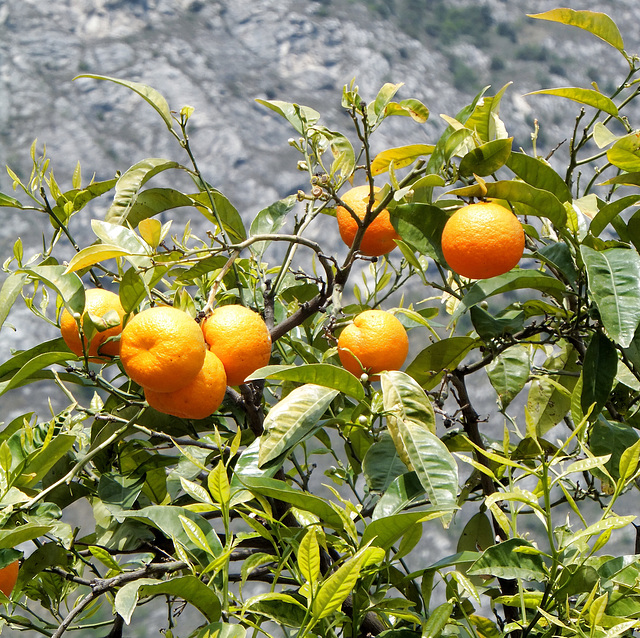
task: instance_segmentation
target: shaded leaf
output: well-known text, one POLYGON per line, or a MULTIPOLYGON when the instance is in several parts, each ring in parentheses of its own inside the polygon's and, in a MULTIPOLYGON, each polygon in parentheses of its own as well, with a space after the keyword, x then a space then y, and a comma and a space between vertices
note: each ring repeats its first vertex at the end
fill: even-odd
MULTIPOLYGON (((297 202, 297 196, 292 195, 284 199, 277 201, 259 212, 252 221, 249 231, 251 236, 266 234, 275 233, 281 228, 285 221, 287 215, 294 207, 297 202)), ((270 242, 258 242, 251 245, 251 249, 259 255, 263 253, 270 242)))
POLYGON ((195 576, 189 575, 170 578, 166 580, 160 580, 149 578, 143 578, 124 584, 115 596, 115 608, 119 615, 129 624, 134 610, 140 598, 153 597, 160 595, 174 596, 183 599, 194 606, 210 621, 215 621, 220 618, 221 610, 221 604, 214 591, 195 576))
POLYGON ((27 278, 27 274, 20 272, 13 272, 7 276, 3 282, 0 291, 0 327, 3 325, 13 305, 21 293, 25 282, 27 278))
POLYGON ((392 516, 400 512, 425 495, 425 491, 416 473, 413 471, 397 476, 389 486, 376 505, 372 515, 372 521, 392 516))
POLYGON ((629 346, 640 321, 640 257, 636 251, 620 248, 614 248, 598 251, 582 244, 581 251, 587 270, 589 291, 598 308, 602 322, 610 338, 623 347, 629 346))
POLYGON ((529 379, 530 371, 530 352, 528 347, 523 345, 516 345, 509 348, 497 356, 487 367, 487 373, 490 381, 498 396, 501 409, 505 409, 524 387, 529 379))
POLYGON ((407 468, 405 464, 399 457, 393 440, 388 432, 384 432, 380 439, 369 447, 363 459, 362 466, 365 479, 368 487, 370 491, 384 492, 390 485, 393 481, 406 472, 407 468))
POLYGON ((596 332, 592 337, 584 356, 583 369, 583 378, 581 398, 581 411, 585 414, 594 403, 596 405, 591 413, 591 418, 595 418, 601 411, 608 399, 616 376, 618 365, 618 353, 613 343, 600 332, 596 332))
POLYGON ((479 345, 478 340, 471 337, 460 336, 443 339, 428 346, 418 354, 406 369, 406 373, 413 377, 421 386, 430 389, 434 387, 443 371, 455 368, 473 348, 479 345))

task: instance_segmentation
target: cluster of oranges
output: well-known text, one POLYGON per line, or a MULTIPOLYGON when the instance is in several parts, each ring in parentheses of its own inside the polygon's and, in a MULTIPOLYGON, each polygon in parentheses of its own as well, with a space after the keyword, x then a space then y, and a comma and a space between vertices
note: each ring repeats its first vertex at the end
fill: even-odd
MULTIPOLYGON (((507 272, 517 265, 524 251, 525 238, 522 226, 516 216, 504 206, 491 202, 483 202, 464 206, 456 211, 449 219, 444 228, 441 241, 443 254, 450 268, 458 274, 473 279, 490 278, 507 272)), ((353 244, 359 225, 352 212, 362 221, 369 209, 370 197, 381 189, 364 185, 351 188, 342 197, 342 201, 346 206, 339 205, 336 209, 336 217, 341 238, 350 248, 353 244)), ((370 223, 363 234, 359 250, 364 256, 380 256, 388 253, 396 247, 399 237, 390 219, 389 211, 385 207, 370 223)))
MULTIPOLYGON (((227 385, 239 385, 254 371, 268 363, 271 351, 271 338, 268 328, 258 313, 236 304, 217 307, 200 325, 189 314, 170 306, 157 306, 146 309, 133 316, 122 329, 122 323, 97 333, 87 342, 86 336, 82 341, 76 319, 65 309, 60 320, 62 336, 69 347, 78 357, 85 353, 92 360, 105 356, 119 356, 124 370, 129 377, 143 388, 148 404, 160 412, 184 418, 199 419, 206 418, 218 409, 224 398, 227 385)), ((86 291, 84 313, 96 318, 115 313, 122 320, 124 313, 117 294, 103 289, 90 289, 86 291)))
MULTIPOLYGON (((223 401, 227 385, 240 385, 252 372, 270 362, 271 340, 269 330, 260 315, 245 307, 236 304, 217 307, 200 325, 184 311, 168 306, 151 307, 133 316, 123 329, 122 322, 125 314, 117 294, 101 289, 86 290, 86 302, 83 317, 88 313, 95 322, 104 321, 106 329, 96 332, 89 342, 81 337, 77 320, 66 309, 61 315, 61 332, 66 343, 75 354, 97 360, 105 356, 119 356, 126 374, 144 389, 146 401, 159 411, 179 417, 201 419, 214 413, 223 401)), ((493 277, 511 270, 522 257, 525 239, 522 225, 511 211, 496 203, 483 202, 462 207, 451 216, 444 227, 441 243, 443 254, 450 268, 460 275, 473 279, 493 277)), ((405 329, 395 316, 382 310, 366 310, 341 332, 338 342, 338 354, 343 366, 355 375, 375 375, 384 370, 400 369, 408 354, 408 337, 405 329)), ((336 212, 340 236, 350 248, 378 190, 365 185, 352 188, 344 194, 336 212)), ((386 207, 366 226, 359 248, 362 254, 375 257, 389 253, 397 246, 398 236, 386 207)))

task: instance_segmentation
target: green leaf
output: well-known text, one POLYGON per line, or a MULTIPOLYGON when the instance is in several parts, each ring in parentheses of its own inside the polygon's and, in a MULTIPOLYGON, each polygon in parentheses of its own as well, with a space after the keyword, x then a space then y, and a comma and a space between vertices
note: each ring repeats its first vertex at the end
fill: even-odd
POLYGON ((540 158, 532 157, 520 152, 512 152, 507 161, 506 166, 525 182, 534 187, 541 190, 550 192, 554 194, 560 202, 567 202, 572 200, 571 191, 562 178, 551 166, 540 158))
POLYGON ((582 412, 586 414, 590 407, 596 404, 591 414, 591 418, 595 418, 603 408, 609 397, 616 376, 618 365, 618 353, 613 343, 600 332, 595 332, 584 355, 583 370, 583 381, 581 399, 582 412))
POLYGON ((277 404, 271 408, 264 421, 264 433, 261 438, 259 462, 261 467, 272 461, 285 456, 299 443, 310 437, 318 427, 318 423, 333 400, 339 394, 336 390, 312 384, 307 384, 295 389, 277 404))
POLYGON ((192 543, 185 533, 180 516, 190 520, 197 525, 204 535, 210 548, 218 555, 222 553, 222 545, 215 531, 209 522, 203 517, 185 508, 171 505, 151 505, 138 510, 124 511, 118 516, 132 518, 150 524, 168 537, 177 539, 197 556, 200 549, 192 543))
POLYGON ((27 274, 20 272, 13 272, 7 276, 3 282, 0 291, 0 328, 4 323, 13 305, 21 293, 25 282, 27 278, 27 274))
POLYGON ((633 132, 619 139, 607 152, 607 158, 610 163, 623 170, 629 172, 640 171, 640 132, 633 132))
POLYGON ((410 117, 415 121, 422 124, 428 120, 429 114, 429 110, 423 103, 418 100, 413 98, 409 98, 398 102, 389 102, 385 109, 384 114, 385 117, 392 116, 406 116, 410 117))
POLYGON ((392 516, 382 517, 377 519, 366 526, 361 539, 361 547, 370 544, 388 551, 401 538, 408 532, 425 521, 440 517, 444 513, 436 510, 418 511, 396 513, 392 516))
MULTIPOLYGON (((126 212, 126 217, 122 218, 115 215, 111 218, 108 214, 105 220, 117 223, 126 223, 134 229, 144 220, 152 217, 162 212, 178 208, 191 207, 194 205, 194 200, 189 196, 179 191, 169 188, 150 188, 139 192, 126 212)), ((175 168, 171 166, 167 168, 175 168)))
POLYGON ((59 265, 45 265, 19 271, 41 281, 54 290, 61 296, 68 311, 73 314, 83 312, 85 304, 85 295, 83 281, 74 273, 65 273, 65 266, 59 265))
POLYGON ((497 317, 477 305, 470 308, 470 317, 473 325, 478 335, 482 340, 487 341, 493 338, 515 334, 519 332, 523 329, 525 314, 523 310, 515 310, 507 312, 497 317))
POLYGON ((576 27, 588 31, 620 51, 624 52, 624 46, 622 37, 616 24, 609 16, 604 13, 584 10, 576 10, 565 8, 560 8, 537 14, 528 14, 528 17, 557 22, 576 27))
POLYGON ((455 118, 464 124, 469 129, 475 132, 482 141, 488 142, 507 137, 504 125, 499 117, 500 102, 504 94, 509 87, 511 83, 507 83, 493 96, 484 96, 473 105, 473 109, 467 120, 459 115, 455 118))
POLYGON ((640 321, 640 257, 636 251, 622 248, 612 248, 601 251, 597 251, 585 245, 581 245, 581 251, 587 270, 589 291, 598 308, 602 322, 610 338, 624 348, 629 346, 640 321))
POLYGON ((123 80, 107 76, 88 74, 82 74, 73 79, 88 78, 109 81, 127 87, 136 93, 154 108, 163 119, 169 130, 173 130, 173 120, 169 106, 166 100, 156 89, 140 83, 123 80))
POLYGON ((417 500, 421 498, 425 495, 425 491, 416 473, 417 472, 411 471, 396 477, 379 500, 374 509, 372 516, 372 521, 392 516, 402 511, 410 506, 417 500))
POLYGON ((334 529, 339 530, 343 528, 343 523, 340 516, 325 499, 313 495, 293 488, 282 481, 270 478, 243 476, 241 480, 245 487, 254 493, 283 501, 299 509, 310 512, 319 517, 322 523, 334 529))
POLYGON ((456 320, 470 308, 495 295, 520 289, 534 289, 552 297, 561 302, 567 291, 565 285, 555 278, 535 270, 515 269, 507 273, 490 279, 480 280, 474 283, 458 305, 453 315, 453 320, 456 320))
POLYGON ((304 580, 309 583, 313 591, 314 587, 320 576, 320 553, 319 544, 317 538, 317 530, 315 526, 311 526, 300 542, 297 555, 298 568, 304 580))
POLYGON ((344 563, 328 578, 321 583, 316 595, 311 604, 311 611, 313 615, 312 623, 330 615, 340 608, 345 599, 353 590, 362 568, 367 558, 367 554, 371 548, 363 547, 344 563))
POLYGON ((390 221, 404 242, 408 244, 413 248, 439 262, 444 262, 440 242, 441 235, 448 218, 445 212, 436 206, 420 203, 402 204, 395 207, 390 212, 390 221))
POLYGON ((443 371, 455 368, 471 350, 479 345, 478 340, 471 337, 460 336, 443 339, 428 346, 418 354, 406 369, 406 373, 413 377, 423 388, 430 389, 435 386, 443 371))
MULTIPOLYGON (((285 222, 287 214, 293 209, 297 202, 297 196, 292 195, 284 199, 277 201, 259 212, 252 221, 249 232, 251 236, 275 233, 280 229, 285 222)), ((270 242, 258 242, 251 245, 251 249, 258 255, 262 255, 270 242)))
POLYGON ((505 410, 511 402, 525 386, 529 379, 531 358, 529 347, 522 345, 516 345, 509 348, 497 356, 487 367, 487 373, 490 381, 498 396, 501 409, 505 410))
POLYGON ((453 604, 449 602, 446 602, 441 604, 432 611, 422 629, 422 638, 439 638, 442 632, 453 616, 453 604))
POLYGON ((639 436, 636 430, 632 427, 626 424, 607 420, 601 415, 592 426, 590 437, 590 448, 593 454, 600 456, 610 455, 610 459, 604 464, 607 470, 614 480, 618 480, 620 477, 619 470, 621 458, 625 451, 635 445, 639 441, 639 436))
POLYGON ((368 449, 362 462, 362 467, 365 479, 369 490, 376 492, 384 492, 390 486, 393 481, 406 472, 407 468, 405 464, 398 455, 395 445, 391 436, 388 432, 384 432, 378 441, 372 444, 368 449))
POLYGON ((113 245, 100 243, 86 247, 74 255, 68 264, 65 273, 73 273, 106 260, 122 256, 129 256, 132 254, 127 250, 113 245))
POLYGON ((604 205, 598 212, 592 220, 589 227, 590 232, 595 236, 599 236, 602 231, 622 212, 640 200, 640 195, 629 195, 604 205))
MULTIPOLYGON (((288 627, 299 629, 308 619, 306 615, 307 606, 302 604, 295 598, 289 594, 270 592, 253 596, 245 602, 244 608, 252 612, 264 616, 270 620, 288 627)), ((217 633, 203 638, 218 638, 217 633)))
POLYGON ((0 530, 0 549, 9 549, 17 547, 19 545, 43 536, 48 533, 54 528, 54 524, 41 524, 28 522, 12 529, 0 530))
POLYGON ((172 596, 182 599, 196 607, 210 622, 219 620, 221 613, 221 604, 214 591, 196 577, 191 575, 174 577, 164 581, 150 578, 143 578, 127 583, 118 590, 115 599, 115 608, 119 615, 129 624, 134 610, 140 598, 150 598, 160 595, 172 596))
MULTIPOLYGON (((458 475, 456 462, 445 446, 435 434, 435 413, 429 399, 420 386, 407 374, 397 371, 381 373, 381 383, 383 398, 383 404, 387 417, 388 427, 401 459, 406 451, 411 469, 415 471, 433 507, 442 510, 455 510, 458 487, 458 475)), ((451 517, 444 517, 446 522, 451 517)))
POLYGON ((550 95, 562 97, 594 108, 616 117, 618 116, 618 109, 614 102, 608 97, 596 90, 572 87, 561 87, 563 88, 545 89, 530 92, 524 95, 550 95))
POLYGON ((299 134, 304 134, 306 129, 316 123, 320 118, 320 114, 312 108, 291 103, 275 100, 256 99, 256 102, 270 109, 285 118, 295 129, 299 134))
POLYGON ((493 174, 506 163, 511 153, 513 138, 500 139, 488 142, 472 150, 463 157, 460 163, 459 170, 461 175, 466 176, 470 176, 474 174, 480 176, 485 176, 493 174))
POLYGON ((218 191, 210 187, 211 199, 208 193, 204 192, 191 196, 199 205, 200 212, 212 223, 218 226, 218 219, 213 213, 214 208, 224 227, 233 241, 244 241, 246 238, 246 232, 241 216, 235 207, 231 203, 228 198, 218 191))
POLYGON ((114 200, 104 218, 106 222, 120 224, 127 220, 132 208, 136 202, 140 190, 144 184, 157 174, 169 169, 182 168, 177 162, 159 158, 149 158, 136 163, 121 175, 116 184, 115 189, 114 200))
POLYGON ((480 575, 511 579, 520 579, 544 582, 547 576, 542 558, 538 553, 528 554, 517 550, 524 548, 534 549, 532 543, 516 538, 498 543, 486 549, 478 560, 472 564, 468 571, 468 575, 480 575))
POLYGON ((542 366, 549 374, 533 379, 528 395, 526 413, 527 428, 533 430, 537 436, 541 437, 564 418, 571 406, 571 392, 577 382, 580 369, 577 352, 573 347, 564 344, 561 350, 558 354, 549 357, 542 366), (559 375, 552 375, 558 371, 559 375))
POLYGON ((1 193, 0 194, 0 207, 8 207, 12 208, 23 209, 24 207, 19 200, 16 199, 11 196, 1 193))
POLYGON ((29 360, 8 380, 0 382, 0 395, 1 395, 15 388, 26 384, 38 379, 36 373, 51 365, 65 363, 76 357, 68 351, 62 352, 46 352, 35 356, 29 360))
MULTIPOLYGON (((481 189, 478 184, 478 197, 484 197, 505 200, 513 205, 521 205, 524 214, 548 218, 557 228, 565 228, 567 221, 567 214, 565 208, 558 198, 551 192, 530 185, 524 182, 508 180, 493 182, 486 182, 481 189)), ((456 190, 449 192, 455 194, 456 190)))
POLYGON ((31 488, 36 486, 59 460, 66 455, 76 442, 76 435, 58 434, 26 459, 26 473, 15 482, 15 487, 22 488, 31 488))
POLYGON ((320 386, 337 390, 360 401, 365 397, 363 386, 359 380, 343 368, 329 364, 316 363, 318 364, 290 365, 277 365, 267 366, 259 369, 247 377, 246 381, 258 379, 274 379, 320 386))
POLYGON ((231 494, 230 508, 239 503, 254 499, 253 496, 244 486, 242 482, 245 477, 263 477, 272 478, 279 471, 279 466, 273 465, 267 468, 260 468, 258 462, 260 442, 260 437, 254 440, 241 454, 234 468, 230 482, 231 494))
POLYGON ((385 83, 380 89, 374 101, 369 104, 367 108, 367 113, 370 125, 375 125, 385 117, 387 105, 389 104, 397 92, 402 87, 402 83, 393 84, 391 83, 385 83))
POLYGON ((431 154, 435 148, 433 145, 421 144, 415 144, 388 149, 377 154, 371 165, 372 175, 378 175, 388 171, 391 163, 393 163, 394 170, 408 166, 421 157, 431 154))

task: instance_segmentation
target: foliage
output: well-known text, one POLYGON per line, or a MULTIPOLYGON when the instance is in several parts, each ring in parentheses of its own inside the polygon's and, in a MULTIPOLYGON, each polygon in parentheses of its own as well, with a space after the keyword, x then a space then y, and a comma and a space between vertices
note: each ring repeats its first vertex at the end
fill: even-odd
MULTIPOLYGON (((455 116, 443 116, 448 126, 437 141, 392 148, 371 157, 371 138, 390 116, 415 119, 416 139, 430 112, 416 98, 395 99, 401 85, 387 84, 367 103, 353 83, 343 89, 342 104, 351 121, 350 134, 328 129, 315 109, 282 101, 258 101, 293 126, 299 169, 309 177, 309 189, 266 206, 249 223, 201 173, 189 142, 190 106, 174 112, 159 92, 142 84, 93 76, 133 91, 155 109, 186 160, 146 158, 109 180, 85 182, 78 165, 69 188, 58 185, 47 158, 32 147, 33 172, 25 177, 10 171, 16 195, 0 194, 0 205, 50 217, 51 232, 39 254, 25 255, 19 238, 4 265, 0 325, 20 299, 42 320, 57 324, 63 308, 78 314, 84 309, 85 287, 103 286, 117 291, 128 315, 155 304, 172 304, 197 317, 219 304, 240 303, 264 314, 274 345, 270 365, 255 372, 244 385, 229 389, 218 413, 196 422, 155 413, 116 359, 100 364, 72 354, 60 337, 15 354, 0 366, 0 394, 42 381, 68 404, 51 418, 29 413, 6 424, 0 433, 0 567, 25 552, 16 589, 1 615, 6 625, 57 638, 68 630, 113 624, 112 638, 139 616, 138 607, 160 596, 173 611, 185 602, 203 614, 193 638, 252 635, 434 637, 441 635, 629 636, 640 623, 640 583, 636 548, 611 553, 633 533, 634 515, 625 515, 625 498, 636 493, 640 458, 640 212, 640 136, 625 114, 640 90, 638 58, 627 55, 615 23, 601 13, 560 10, 534 16, 577 27, 618 50, 628 76, 609 96, 585 87, 542 89, 540 93, 575 102, 579 111, 566 149, 567 167, 560 173, 537 147, 537 128, 531 154, 516 149, 498 112, 505 87, 493 95, 483 91, 455 116), (527 232, 527 252, 520 266, 491 280, 469 281, 448 271, 439 239, 446 219, 466 202, 494 198, 518 214, 527 232), (404 371, 382 372, 379 382, 353 376, 339 366, 335 339, 348 320, 368 307, 394 311, 420 348, 404 371), (331 257, 338 234, 333 211, 353 179, 379 185, 350 250, 331 257), (365 227, 386 207, 401 238, 388 257, 368 259, 357 252, 365 227), (425 560, 419 542, 446 529, 459 533, 456 554, 425 560), (74 238, 74 227, 94 200, 106 202, 106 215, 90 220, 95 242, 81 247, 74 238), (96 528, 82 533, 65 514, 78 501, 92 510, 96 528), (497 401, 489 424, 478 413, 472 388, 497 401), (188 191, 153 184, 159 175, 192 179, 188 191), (183 223, 189 212, 203 217, 204 224, 183 223), (96 620, 101 605, 116 619, 96 620), (156 216, 170 210, 174 220, 161 223, 156 216)), ((79 327, 87 333, 107 328, 89 317, 79 327)), ((170 612, 164 635, 177 636, 170 612)))

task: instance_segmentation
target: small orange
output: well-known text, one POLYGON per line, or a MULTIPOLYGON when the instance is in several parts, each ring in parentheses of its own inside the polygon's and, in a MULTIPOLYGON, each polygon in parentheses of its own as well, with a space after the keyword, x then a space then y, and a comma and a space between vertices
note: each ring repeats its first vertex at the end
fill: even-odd
POLYGON ((222 363, 212 351, 206 351, 204 364, 194 379, 187 386, 172 392, 155 392, 145 388, 145 397, 150 406, 159 411, 174 416, 187 419, 202 419, 208 417, 216 411, 223 401, 227 386, 226 374, 222 363))
MULTIPOLYGON (((82 317, 87 312, 96 317, 103 318, 109 311, 113 311, 120 317, 120 324, 95 334, 88 345, 87 353, 90 357, 115 356, 119 353, 120 342, 114 339, 105 344, 106 339, 120 335, 122 328, 122 319, 125 313, 117 294, 108 290, 97 288, 85 290, 85 306, 82 317)), ((79 357, 83 356, 83 340, 86 348, 86 336, 81 341, 78 325, 72 314, 65 308, 60 317, 60 324, 61 334, 65 342, 72 352, 79 357)))
MULTIPOLYGON (((380 256, 388 253, 396 247, 395 239, 399 239, 399 236, 391 223, 388 210, 384 208, 367 228, 363 236, 359 251, 364 255, 371 256, 380 256)), ((363 185, 352 188, 341 196, 342 201, 349 206, 361 220, 365 217, 369 203, 370 191, 369 185, 363 185)), ((348 210, 342 206, 337 206, 336 215, 340 234, 342 239, 347 246, 351 247, 358 229, 358 225, 348 210)), ((374 192, 380 191, 379 187, 374 187, 374 192)))
POLYGON ((441 243, 443 254, 450 268, 459 275, 474 279, 483 279, 503 274, 515 267, 521 258, 524 250, 525 238, 522 224, 510 210, 494 202, 482 202, 462 207, 451 216, 445 225, 442 235, 441 243))
POLYGON ((226 372, 228 385, 232 386, 242 384, 249 375, 259 368, 267 365, 270 358, 272 341, 268 328, 261 316, 252 310, 240 305, 232 304, 217 307, 201 324, 204 337, 211 351, 215 353, 222 362, 226 372))
POLYGON ((173 392, 191 383, 202 367, 205 359, 206 345, 199 324, 185 312, 170 306, 155 306, 141 312, 128 321, 122 332, 120 358, 126 373, 134 381, 145 388, 157 392, 173 392))
POLYGON ((371 375, 386 370, 397 370, 402 366, 407 356, 409 347, 408 337, 405 328, 395 316, 388 312, 381 310, 366 310, 355 317, 352 324, 348 325, 341 333, 338 340, 338 354, 343 367, 353 374, 358 377, 364 372, 371 375))
POLYGON ((9 598, 17 581, 19 570, 19 561, 17 559, 8 565, 0 569, 0 590, 9 598))

